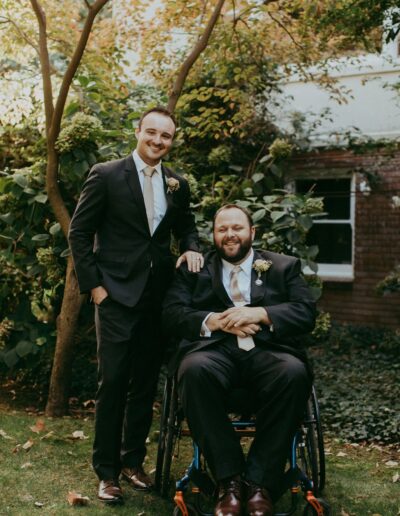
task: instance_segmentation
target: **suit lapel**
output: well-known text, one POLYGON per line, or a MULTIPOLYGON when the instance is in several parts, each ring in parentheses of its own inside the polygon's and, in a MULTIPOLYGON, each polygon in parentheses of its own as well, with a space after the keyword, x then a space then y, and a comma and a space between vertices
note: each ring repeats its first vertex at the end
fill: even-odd
POLYGON ((138 173, 132 155, 129 155, 126 160, 125 175, 129 188, 139 209, 139 211, 143 219, 144 226, 145 226, 148 232, 150 232, 149 230, 147 217, 142 190, 139 180, 138 173))
POLYGON ((230 307, 234 306, 233 303, 225 289, 223 285, 222 278, 222 269, 221 262, 216 252, 208 265, 208 267, 212 280, 212 287, 214 292, 222 302, 226 306, 230 307))
MULTIPOLYGON (((262 285, 256 285, 256 281, 258 278, 258 274, 253 267, 252 269, 251 276, 251 300, 250 304, 255 305, 259 304, 263 299, 265 295, 266 291, 266 278, 268 271, 261 273, 260 280, 262 281, 262 285)), ((256 251, 254 251, 253 264, 255 260, 260 259, 262 260, 264 258, 256 251)))

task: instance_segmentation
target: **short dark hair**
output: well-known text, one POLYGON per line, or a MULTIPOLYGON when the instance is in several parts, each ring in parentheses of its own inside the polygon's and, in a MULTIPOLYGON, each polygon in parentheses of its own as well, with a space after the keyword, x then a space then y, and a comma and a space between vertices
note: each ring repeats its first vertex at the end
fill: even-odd
POLYGON ((213 224, 212 228, 214 231, 215 221, 219 213, 225 210, 233 209, 234 208, 239 210, 243 212, 245 215, 249 223, 250 227, 254 226, 254 223, 251 215, 249 211, 245 208, 235 204, 226 204, 219 208, 215 214, 213 220, 213 224))
POLYGON ((162 106, 156 106, 150 109, 149 109, 142 114, 139 120, 138 124, 138 128, 140 129, 142 124, 143 119, 149 114, 155 112, 153 113, 158 113, 168 117, 172 120, 174 124, 176 130, 177 124, 176 119, 172 112, 171 112, 166 108, 162 106))

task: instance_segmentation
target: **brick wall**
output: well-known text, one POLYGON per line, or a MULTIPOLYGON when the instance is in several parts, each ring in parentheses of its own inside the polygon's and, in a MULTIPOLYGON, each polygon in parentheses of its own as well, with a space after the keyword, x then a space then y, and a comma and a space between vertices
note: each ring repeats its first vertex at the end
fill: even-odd
POLYGON ((355 231, 354 266, 354 281, 349 283, 331 282, 324 283, 324 292, 319 304, 320 308, 330 312, 334 320, 353 324, 396 328, 400 327, 400 293, 381 297, 374 292, 375 287, 396 264, 400 263, 400 208, 394 209, 392 205, 392 195, 400 195, 400 151, 392 152, 375 150, 366 154, 357 154, 341 150, 329 150, 295 157, 292 164, 293 178, 305 171, 313 170, 317 172, 333 170, 338 174, 342 170, 364 170, 378 175, 381 181, 368 197, 359 192, 359 182, 365 178, 357 172, 355 231))

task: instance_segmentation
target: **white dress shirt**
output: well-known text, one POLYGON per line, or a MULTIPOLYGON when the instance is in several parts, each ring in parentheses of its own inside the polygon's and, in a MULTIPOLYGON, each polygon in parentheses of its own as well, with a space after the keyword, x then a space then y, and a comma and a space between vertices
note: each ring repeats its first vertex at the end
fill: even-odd
MULTIPOLYGON (((249 304, 251 299, 251 277, 254 253, 252 248, 251 252, 244 262, 240 264, 241 269, 238 273, 238 283, 239 289, 245 301, 245 304, 249 304)), ((230 288, 231 273, 235 265, 221 258, 222 264, 222 282, 225 289, 230 298, 232 299, 230 288)), ((211 337, 211 332, 206 324, 207 319, 215 312, 210 312, 203 321, 201 329, 201 336, 206 337, 211 337)))
MULTIPOLYGON (((165 193, 162 174, 161 161, 153 167, 155 171, 152 177, 152 181, 154 200, 154 210, 153 229, 153 233, 160 223, 166 212, 167 208, 167 201, 165 193)), ((142 160, 135 148, 132 154, 137 171, 140 184, 143 194, 144 180, 144 175, 143 170, 149 165, 142 160)))

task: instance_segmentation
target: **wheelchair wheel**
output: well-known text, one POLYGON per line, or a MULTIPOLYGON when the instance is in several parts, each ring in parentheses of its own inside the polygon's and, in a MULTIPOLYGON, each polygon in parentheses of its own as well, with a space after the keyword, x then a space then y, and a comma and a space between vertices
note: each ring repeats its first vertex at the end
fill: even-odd
MULTIPOLYGON (((186 506, 187 512, 189 516, 197 516, 198 514, 198 513, 195 508, 195 507, 190 504, 186 504, 186 506)), ((183 516, 183 514, 181 510, 178 506, 175 506, 173 513, 173 516, 183 516)))
POLYGON ((168 416, 171 398, 172 379, 167 377, 164 387, 162 406, 160 417, 160 425, 158 446, 157 453, 156 465, 155 480, 155 489, 160 492, 161 486, 162 470, 164 462, 165 446, 165 441, 167 430, 168 416))
POLYGON ((323 436, 319 407, 318 401, 315 390, 313 385, 311 398, 309 404, 309 412, 310 424, 313 428, 314 437, 316 444, 317 462, 318 472, 316 485, 319 493, 324 489, 325 483, 325 456, 323 436))
MULTIPOLYGON (((329 504, 323 499, 321 498, 315 498, 318 503, 322 511, 323 516, 330 516, 331 513, 329 504)), ((307 504, 304 509, 303 514, 303 516, 320 516, 321 512, 309 504, 307 504)))
POLYGON ((312 482, 314 495, 317 496, 323 490, 325 483, 325 459, 322 429, 320 419, 318 403, 315 391, 313 386, 312 392, 307 404, 305 419, 303 423, 303 440, 298 448, 298 457, 300 466, 303 471, 312 482))
POLYGON ((155 487, 160 493, 162 497, 167 497, 170 480, 170 472, 174 445, 177 433, 177 395, 175 382, 175 378, 167 378, 164 390, 164 396, 160 422, 160 434, 157 455, 155 481, 155 487))

